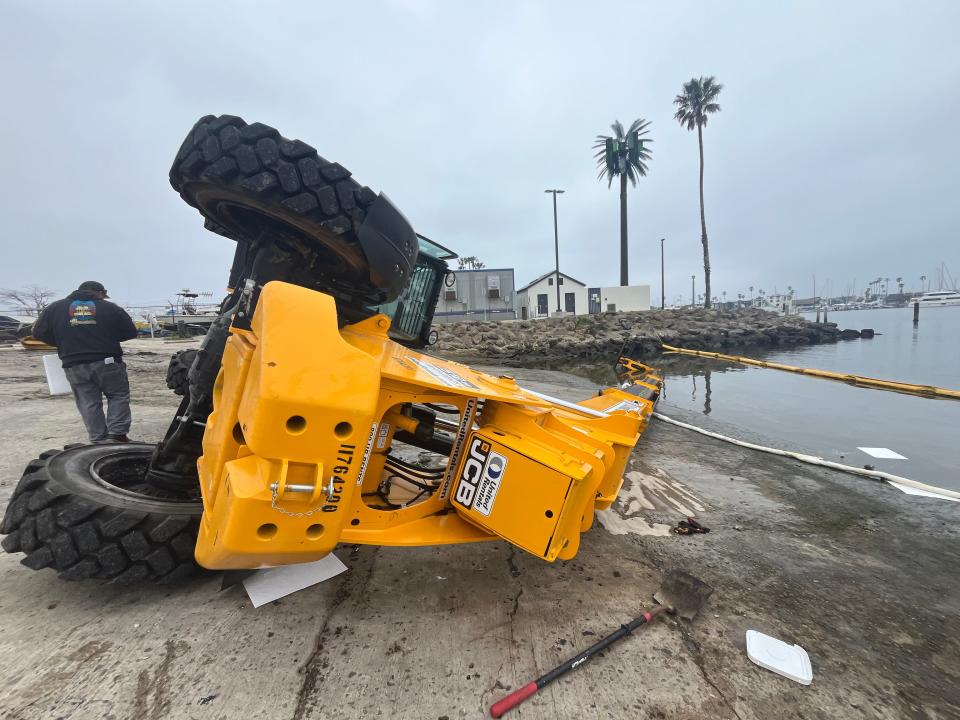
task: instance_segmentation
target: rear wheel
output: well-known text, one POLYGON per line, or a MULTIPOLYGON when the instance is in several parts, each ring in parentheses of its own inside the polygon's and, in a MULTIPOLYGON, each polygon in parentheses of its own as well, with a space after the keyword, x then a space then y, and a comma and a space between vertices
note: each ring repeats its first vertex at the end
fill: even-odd
POLYGON ((32 569, 53 568, 66 580, 102 579, 124 584, 146 581, 171 582, 199 571, 193 556, 202 508, 198 491, 168 492, 143 481, 154 447, 147 443, 67 446, 63 451, 47 451, 28 465, 9 502, 0 529, 3 549, 10 553, 23 552, 22 564, 32 569))
POLYGON ((255 242, 264 241, 308 251, 312 258, 299 262, 310 266, 311 276, 318 288, 353 299, 360 305, 386 303, 396 298, 408 283, 418 252, 418 242, 411 225, 387 198, 356 182, 344 167, 320 157, 314 148, 299 140, 283 138, 276 129, 260 123, 248 124, 237 116, 201 117, 183 142, 170 171, 170 182, 183 199, 203 214, 207 228, 223 236, 255 242))

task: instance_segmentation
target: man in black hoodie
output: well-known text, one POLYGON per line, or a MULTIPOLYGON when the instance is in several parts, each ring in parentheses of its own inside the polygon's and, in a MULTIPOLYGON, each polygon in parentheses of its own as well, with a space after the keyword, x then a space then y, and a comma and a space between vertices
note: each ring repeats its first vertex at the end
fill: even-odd
POLYGON ((45 309, 33 327, 33 336, 56 347, 91 442, 129 442, 128 433, 131 423, 129 384, 120 342, 135 338, 138 331, 127 313, 107 300, 107 289, 97 281, 85 281, 66 298, 54 302, 45 309), (107 414, 103 413, 103 396, 107 397, 107 414))

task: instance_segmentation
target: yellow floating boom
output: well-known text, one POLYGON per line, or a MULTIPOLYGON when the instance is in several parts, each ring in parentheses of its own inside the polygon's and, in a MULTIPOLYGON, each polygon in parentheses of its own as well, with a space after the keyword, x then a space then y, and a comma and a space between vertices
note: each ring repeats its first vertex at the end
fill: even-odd
POLYGON ((923 396, 960 400, 960 390, 947 389, 934 386, 891 381, 843 373, 800 367, 754 359, 749 357, 728 355, 720 353, 680 348, 662 344, 663 351, 674 353, 691 355, 761 367, 828 379, 858 386, 923 396))

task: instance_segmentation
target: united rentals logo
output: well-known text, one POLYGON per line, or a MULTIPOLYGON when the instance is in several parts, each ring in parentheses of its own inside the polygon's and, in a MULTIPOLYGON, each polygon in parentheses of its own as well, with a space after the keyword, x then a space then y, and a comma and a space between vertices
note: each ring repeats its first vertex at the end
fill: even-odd
POLYGON ((472 428, 474 413, 477 402, 477 398, 470 398, 466 403, 460 424, 448 464, 448 468, 439 495, 441 499, 446 499, 453 479, 467 433, 472 428))
POLYGON ((490 444, 480 438, 474 438, 471 443, 469 452, 462 469, 454 500, 468 509, 473 508, 481 514, 488 516, 491 511, 507 466, 507 457, 493 451, 490 444))

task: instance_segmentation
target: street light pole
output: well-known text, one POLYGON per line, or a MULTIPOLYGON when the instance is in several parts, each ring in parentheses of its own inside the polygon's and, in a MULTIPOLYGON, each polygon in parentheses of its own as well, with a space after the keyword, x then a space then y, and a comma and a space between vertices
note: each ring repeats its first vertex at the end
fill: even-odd
POLYGON ((661 284, 662 298, 661 309, 665 309, 665 299, 664 266, 664 244, 665 238, 661 238, 661 284))
POLYGON ((695 275, 691 275, 691 307, 696 307, 695 284, 695 275))
POLYGON ((555 280, 557 304, 557 313, 561 312, 560 287, 559 255, 558 242, 557 205, 557 194, 562 194, 565 190, 557 189, 546 189, 544 193, 551 193, 553 196, 553 210, 554 220, 555 242, 555 268, 556 276, 555 280))

